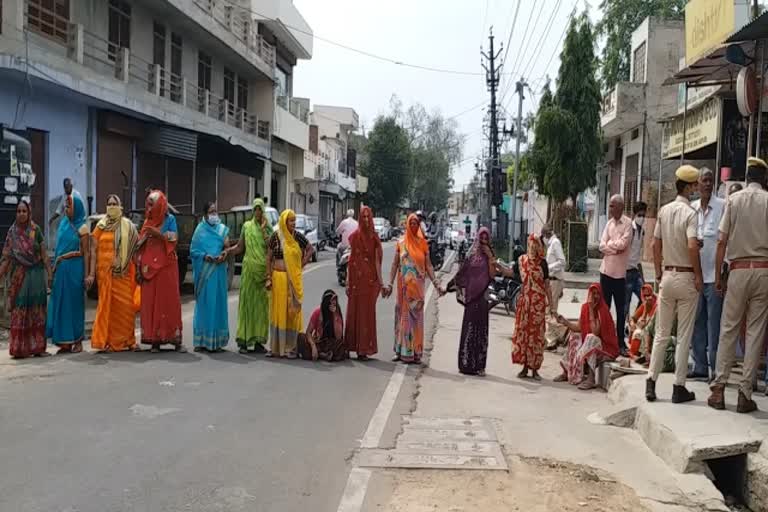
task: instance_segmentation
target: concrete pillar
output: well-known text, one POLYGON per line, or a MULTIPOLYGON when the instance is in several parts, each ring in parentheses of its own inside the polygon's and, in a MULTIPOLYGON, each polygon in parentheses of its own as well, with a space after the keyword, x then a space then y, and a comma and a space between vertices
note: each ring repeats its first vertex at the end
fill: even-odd
POLYGON ((264 167, 262 176, 261 187, 260 193, 262 198, 267 197, 273 206, 276 198, 271 198, 272 167, 271 161, 267 159, 264 163, 264 167))

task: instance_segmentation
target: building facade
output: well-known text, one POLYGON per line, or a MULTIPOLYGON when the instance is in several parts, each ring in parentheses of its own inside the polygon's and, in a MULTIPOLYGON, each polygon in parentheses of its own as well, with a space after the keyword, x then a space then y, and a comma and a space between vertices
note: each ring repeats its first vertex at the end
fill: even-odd
POLYGON ((218 201, 220 210, 249 203, 258 192, 280 207, 287 203, 289 173, 302 167, 301 153, 308 142, 308 118, 299 101, 291 98, 293 70, 297 60, 312 57, 312 31, 289 0, 20 0, 1 0, 0 5, 0 123, 28 138, 32 142, 36 180, 33 209, 36 219, 45 226, 59 200, 64 177, 72 177, 76 187, 87 200, 91 212, 104 211, 107 194, 119 194, 128 209, 143 208, 146 188, 166 190, 170 201, 180 212, 198 211, 206 201, 218 201))
MULTIPOLYGON (((658 176, 662 152, 662 130, 661 121, 677 113, 678 86, 662 84, 678 70, 680 59, 684 54, 684 26, 682 21, 659 20, 647 17, 633 33, 630 58, 630 81, 620 82, 604 96, 601 115, 603 138, 604 162, 598 173, 598 186, 589 203, 592 208, 588 213, 590 225, 589 237, 592 242, 597 242, 607 219, 608 198, 618 193, 624 197, 626 214, 631 214, 634 203, 641 200, 653 205, 651 214, 655 217, 658 176)), ((661 163, 663 183, 670 180, 675 168, 674 163, 661 163)))
POLYGON ((334 228, 343 218, 348 209, 357 209, 359 204, 358 191, 357 158, 356 151, 350 147, 350 135, 359 129, 359 117, 355 110, 349 107, 314 105, 311 117, 309 148, 304 154, 304 175, 295 180, 295 192, 293 196, 293 208, 318 219, 321 236, 334 228))

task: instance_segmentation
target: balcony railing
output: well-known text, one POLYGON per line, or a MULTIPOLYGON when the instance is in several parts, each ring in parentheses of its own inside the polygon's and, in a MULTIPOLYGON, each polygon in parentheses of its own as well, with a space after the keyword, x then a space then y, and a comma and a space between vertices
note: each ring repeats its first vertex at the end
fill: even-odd
POLYGON ((308 124, 309 122, 309 110, 298 100, 284 96, 277 96, 277 105, 288 112, 303 123, 308 124))
POLYGON ((275 47, 266 42, 263 37, 258 34, 258 24, 250 15, 248 11, 243 8, 233 5, 229 2, 220 0, 193 0, 196 5, 222 27, 231 33, 246 46, 247 49, 273 69, 275 65, 275 47))
POLYGON ((112 43, 84 29, 82 25, 70 24, 67 30, 68 54, 71 59, 101 74, 144 90, 168 101, 196 111, 264 140, 270 141, 270 122, 259 119, 257 115, 237 106, 232 102, 199 87, 184 77, 171 72, 163 67, 143 59, 126 48, 116 48, 112 43))

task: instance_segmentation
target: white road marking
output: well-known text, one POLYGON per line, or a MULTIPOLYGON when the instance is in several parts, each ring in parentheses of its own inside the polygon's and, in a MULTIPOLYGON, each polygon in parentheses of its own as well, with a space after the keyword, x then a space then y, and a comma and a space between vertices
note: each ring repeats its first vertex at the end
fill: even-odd
POLYGON ((338 508, 338 512, 360 512, 364 502, 372 471, 364 468, 356 467, 351 470, 342 498, 341 502, 338 508))
POLYGON ((406 365, 397 365, 394 370, 378 405, 370 421, 367 429, 361 441, 360 448, 377 448, 383 434, 387 421, 395 403, 405 377, 406 369, 406 365))
MULTIPOLYGON (((361 441, 361 448, 377 448, 402 386, 407 369, 406 365, 398 364, 394 369, 386 388, 370 421, 367 429, 361 441)), ((351 471, 337 511, 342 512, 361 512, 372 472, 366 468, 354 467, 351 471)), ((435 288, 430 285, 425 297, 425 313, 429 306, 435 288)))

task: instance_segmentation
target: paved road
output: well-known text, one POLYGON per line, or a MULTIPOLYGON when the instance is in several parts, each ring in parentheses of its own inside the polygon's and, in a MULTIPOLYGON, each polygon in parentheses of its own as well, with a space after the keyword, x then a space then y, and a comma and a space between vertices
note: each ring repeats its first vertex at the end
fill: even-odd
MULTIPOLYGON (((12 363, 0 360, 0 511, 51 512, 275 511, 335 511, 346 482, 349 468, 346 460, 358 445, 394 368, 389 362, 394 304, 390 300, 379 303, 378 319, 380 359, 365 363, 350 361, 335 364, 277 360, 237 354, 233 341, 225 354, 172 353, 84 354, 12 363)), ((326 251, 305 275, 306 319, 325 289, 333 287, 346 302, 335 280, 335 254, 326 251)), ((191 304, 184 305, 184 341, 191 346, 191 304)), ((236 291, 230 299, 230 330, 235 333, 237 302, 236 291)), ((391 243, 385 248, 385 268, 389 267, 393 252, 391 243)))

